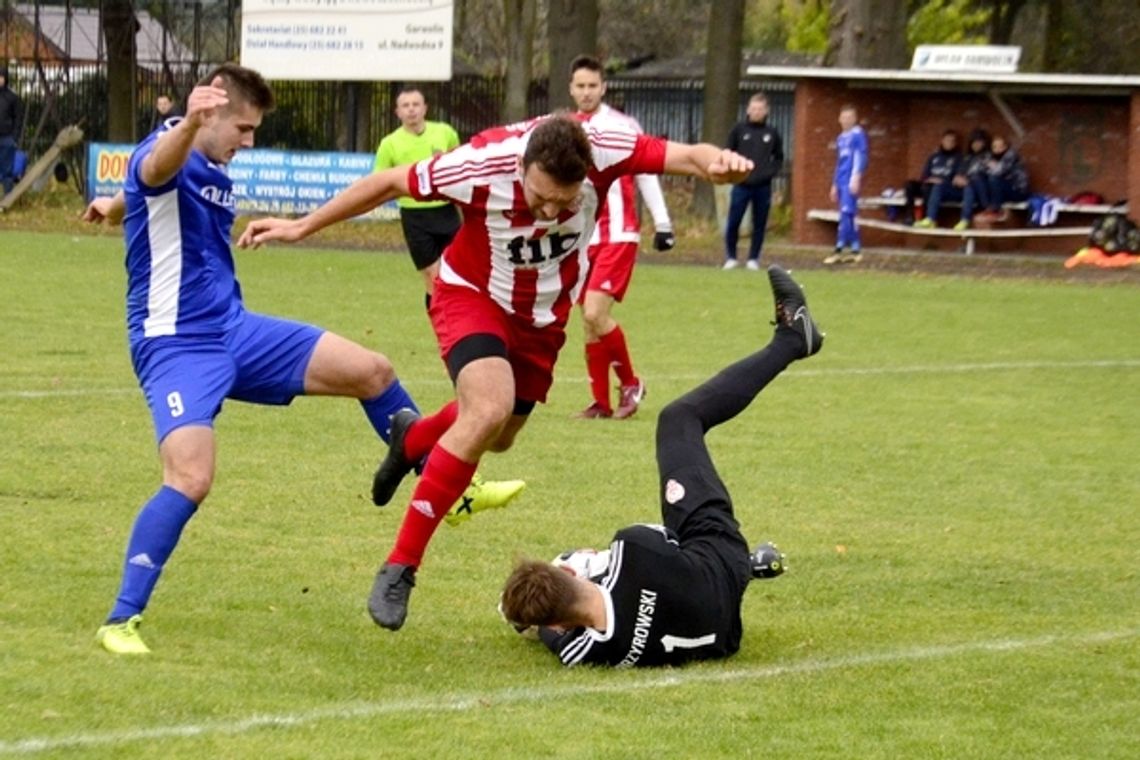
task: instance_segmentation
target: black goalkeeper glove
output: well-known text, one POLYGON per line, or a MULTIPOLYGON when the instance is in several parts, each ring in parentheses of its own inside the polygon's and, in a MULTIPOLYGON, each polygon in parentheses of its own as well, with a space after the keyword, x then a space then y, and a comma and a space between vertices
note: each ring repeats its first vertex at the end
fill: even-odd
POLYGON ((668 251, 675 247, 676 240, 673 231, 657 231, 654 236, 653 246, 656 251, 668 251))

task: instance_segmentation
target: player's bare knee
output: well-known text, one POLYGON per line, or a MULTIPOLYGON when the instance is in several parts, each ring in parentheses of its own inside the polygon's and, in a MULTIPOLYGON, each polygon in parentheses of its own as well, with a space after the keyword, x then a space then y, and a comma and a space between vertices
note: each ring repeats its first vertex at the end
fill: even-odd
POLYGON ((398 379, 394 366, 388 358, 382 354, 371 352, 368 369, 364 377, 364 398, 373 398, 379 395, 389 388, 398 379))
POLYGON ((209 494, 213 478, 212 473, 187 470, 179 470, 174 472, 167 473, 164 479, 165 484, 177 491, 196 504, 201 504, 209 494))
POLYGON ((601 334, 602 330, 605 325, 608 318, 608 310, 602 306, 590 303, 583 305, 582 315, 585 326, 587 330, 597 335, 601 334))
POLYGON ((497 403, 492 399, 481 399, 478 403, 465 405, 461 410, 456 424, 467 431, 468 435, 483 442, 487 449, 494 450, 503 433, 510 416, 511 408, 507 405, 497 403))

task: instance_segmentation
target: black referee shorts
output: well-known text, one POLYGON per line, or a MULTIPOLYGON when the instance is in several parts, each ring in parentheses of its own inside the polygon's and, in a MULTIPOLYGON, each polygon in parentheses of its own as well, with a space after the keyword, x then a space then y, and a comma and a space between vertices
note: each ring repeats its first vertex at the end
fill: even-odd
POLYGON ((400 215, 403 234, 416 269, 423 270, 438 260, 459 229, 461 221, 458 210, 453 205, 448 204, 443 206, 423 208, 400 208, 400 215))

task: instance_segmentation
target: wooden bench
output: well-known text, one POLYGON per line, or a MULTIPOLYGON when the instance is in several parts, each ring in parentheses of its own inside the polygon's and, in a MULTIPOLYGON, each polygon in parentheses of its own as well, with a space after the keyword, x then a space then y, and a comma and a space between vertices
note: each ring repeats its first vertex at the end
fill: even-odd
MULTIPOLYGON (((1058 203, 1056 207, 1059 214, 1086 214, 1098 216, 1111 212, 1128 213, 1128 204, 1080 204, 1058 203)), ((876 197, 860 198, 858 205, 860 209, 902 208, 906 205, 904 196, 874 196, 876 197)), ((1029 207, 1028 202, 1003 203, 1003 209, 1014 211, 1026 211, 1029 207)), ((960 208, 962 203, 955 201, 946 201, 939 205, 943 208, 960 208)), ((915 207, 920 209, 923 205, 923 201, 920 197, 915 200, 915 207)))
MULTIPOLYGON (((985 229, 973 227, 961 230, 935 227, 929 228, 919 228, 889 221, 856 216, 856 226, 863 228, 870 228, 911 235, 933 237, 948 237, 960 239, 963 243, 965 254, 972 255, 975 251, 975 241, 979 239, 1021 239, 1033 237, 1088 237, 1091 231, 1091 225, 1067 227, 1035 227, 1008 229, 985 229)), ((807 212, 807 219, 816 221, 838 223, 839 219, 839 211, 828 209, 812 209, 807 212)))

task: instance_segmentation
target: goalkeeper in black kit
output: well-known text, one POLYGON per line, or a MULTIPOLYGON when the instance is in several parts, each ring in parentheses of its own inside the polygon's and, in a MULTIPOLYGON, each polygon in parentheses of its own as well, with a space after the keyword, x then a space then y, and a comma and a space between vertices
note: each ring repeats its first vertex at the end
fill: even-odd
POLYGON ((814 354, 822 347, 823 335, 810 315, 802 290, 784 269, 772 265, 767 271, 775 302, 775 333, 766 347, 731 365, 701 385, 667 405, 658 416, 656 443, 663 525, 633 525, 617 532, 607 550, 567 552, 552 563, 522 559, 506 582, 499 605, 503 616, 520 632, 536 626, 541 639, 566 665, 595 664, 622 667, 676 665, 692 660, 724 658, 738 651, 742 634, 740 613, 743 594, 752 578, 773 576, 781 573, 783 556, 769 543, 751 552, 734 516, 731 499, 712 462, 704 439, 706 431, 740 414, 766 386, 794 361, 814 354))

